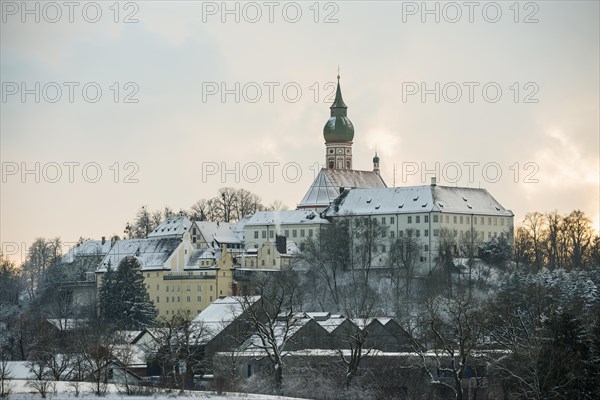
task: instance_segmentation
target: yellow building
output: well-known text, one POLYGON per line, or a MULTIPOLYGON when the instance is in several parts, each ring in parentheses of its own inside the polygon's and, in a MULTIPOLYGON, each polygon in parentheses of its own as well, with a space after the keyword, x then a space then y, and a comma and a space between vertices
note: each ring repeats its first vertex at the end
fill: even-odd
POLYGON ((191 230, 194 225, 186 217, 180 216, 167 219, 146 239, 121 240, 116 242, 104 258, 96 273, 96 283, 98 290, 102 283, 102 276, 109 266, 115 269, 123 259, 129 255, 138 261, 150 299, 158 310, 159 317, 168 318, 178 314, 193 318, 218 298, 234 295, 236 289, 234 275, 238 269, 241 276, 248 276, 243 273, 245 266, 252 265, 251 270, 278 270, 289 265, 292 255, 279 253, 272 242, 266 242, 259 248, 247 252, 242 249, 230 248, 226 243, 217 248, 199 249, 191 242, 191 230))

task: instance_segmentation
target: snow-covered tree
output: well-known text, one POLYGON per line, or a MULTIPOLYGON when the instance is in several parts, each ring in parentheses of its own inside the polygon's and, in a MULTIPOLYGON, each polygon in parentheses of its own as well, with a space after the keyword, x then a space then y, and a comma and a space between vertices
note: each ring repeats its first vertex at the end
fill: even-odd
POLYGON ((480 244, 478 251, 479 258, 488 263, 501 268, 505 263, 511 259, 512 253, 512 248, 511 244, 505 236, 492 238, 480 244))
POLYGON ((157 315, 157 311, 153 303, 149 298, 144 281, 139 262, 134 257, 128 256, 121 261, 113 275, 110 268, 108 268, 103 280, 100 292, 100 307, 102 319, 110 323, 125 329, 138 330, 153 324, 157 315))
POLYGON ((116 313, 115 307, 117 303, 117 294, 115 289, 116 285, 115 280, 115 273, 114 269, 109 263, 105 273, 101 276, 102 282, 100 287, 98 296, 99 298, 99 314, 101 319, 110 321, 111 319, 116 313))

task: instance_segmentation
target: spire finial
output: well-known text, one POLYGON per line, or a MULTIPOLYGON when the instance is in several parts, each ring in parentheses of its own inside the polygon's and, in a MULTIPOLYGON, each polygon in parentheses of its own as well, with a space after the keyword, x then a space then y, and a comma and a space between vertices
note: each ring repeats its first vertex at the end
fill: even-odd
POLYGON ((338 64, 337 71, 337 79, 339 82, 340 78, 340 68, 338 64))

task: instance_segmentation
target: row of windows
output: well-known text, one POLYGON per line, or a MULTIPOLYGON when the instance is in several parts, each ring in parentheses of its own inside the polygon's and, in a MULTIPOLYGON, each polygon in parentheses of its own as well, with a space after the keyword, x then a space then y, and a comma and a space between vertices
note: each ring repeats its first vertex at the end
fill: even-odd
MULTIPOLYGON (((415 218, 415 223, 421 223, 421 217, 420 215, 416 215, 415 218)), ((428 215, 424 215, 423 217, 423 221, 424 223, 428 223, 429 221, 429 217, 428 215)), ((413 223, 413 217, 411 216, 407 216, 407 223, 409 224, 413 223)), ((438 221, 435 221, 436 218, 435 219, 434 217, 434 222, 436 222, 438 221)), ((435 217, 437 217, 437 215, 433 216, 435 217)))
MULTIPOLYGON (((306 237, 306 233, 308 233, 308 237, 313 237, 313 229, 308 229, 307 232, 303 229, 292 229, 290 234, 290 229, 284 230, 284 235, 288 238, 306 237)), ((471 224, 471 216, 453 215, 455 216, 443 215, 442 217, 446 223, 450 223, 452 217, 452 222, 455 224, 471 224)), ((429 223, 429 215, 407 215, 407 223, 412 224, 429 223)), ((491 226, 493 225, 497 226, 498 224, 501 226, 508 225, 508 222, 502 217, 487 217, 487 225, 491 226)), ((486 225, 485 217, 473 217, 473 225, 486 225)), ((254 231, 254 238, 259 240, 259 234, 263 240, 267 238, 267 231, 263 230, 264 231, 254 231)), ((437 213, 432 216, 433 223, 438 223, 440 217, 437 213)), ((383 225, 387 225, 388 217, 381 217, 381 222, 383 225)), ((391 216, 389 219, 389 223, 393 225, 396 221, 395 217, 391 216)), ((269 229, 269 238, 274 238, 274 231, 269 229)), ((394 237, 392 233, 391 237, 394 237)))
MULTIPOLYGON (((249 264, 251 268, 255 266, 255 264, 254 260, 250 260, 249 264)), ((266 266, 264 258, 262 261, 261 259, 261 266, 266 266)), ((273 259, 272 261, 272 265, 275 266, 276 266, 276 259, 273 259)), ((258 266, 258 263, 257 264, 258 266)))
MULTIPOLYGON (((443 215, 442 217, 446 224, 451 222, 450 216, 454 224, 471 224, 471 217, 469 216, 456 215, 452 216, 448 215, 443 215)), ((407 224, 417 223, 429 223, 429 215, 407 215, 407 224)), ((508 225, 508 221, 503 217, 487 217, 487 225, 499 225, 501 226, 508 225)), ((473 225, 486 225, 486 217, 473 217, 473 225)), ((440 221, 438 214, 433 214, 432 219, 435 224, 440 221)), ((386 226, 388 217, 381 217, 381 223, 386 226)), ((395 217, 389 217, 389 224, 395 224, 395 217)))
MULTIPOLYGON (((184 310, 178 309, 177 311, 173 310, 166 310, 165 313, 167 315, 171 314, 172 315, 179 314, 183 311, 190 313, 191 313, 191 310, 184 310)), ((200 314, 202 310, 198 309, 197 312, 197 314, 200 314)))
MULTIPOLYGON (((182 290, 180 285, 174 285, 172 286, 166 285, 166 292, 179 292, 182 290)), ((191 287, 192 286, 188 285, 185 287, 185 291, 189 292, 191 291, 191 287)), ((202 287, 201 285, 197 285, 196 290, 198 292, 202 291, 202 287)), ((160 284, 156 284, 156 290, 159 291, 160 289, 160 284)), ((209 291, 213 291, 213 285, 209 285, 209 291)), ((150 285, 148 284, 146 289, 150 289, 150 285)), ((225 276, 225 273, 223 273, 223 276, 225 276)))
MULTIPOLYGON (((380 247, 381 253, 385 253, 387 252, 387 248, 386 245, 381 245, 380 247)), ((429 250, 429 245, 427 244, 425 244, 423 248, 423 251, 428 252, 429 250)), ((377 245, 375 245, 375 249, 374 249, 377 253, 377 245)), ((360 246, 358 248, 360 251, 360 246)))
MULTIPOLYGON (((308 233, 308 237, 313 237, 314 231, 313 229, 292 229, 290 237, 290 231, 291 230, 287 229, 283 231, 286 238, 292 237, 293 238, 297 238, 299 232, 299 237, 304 238, 308 233)), ((267 239, 267 231, 263 230, 261 231, 254 231, 254 238, 259 240, 259 232, 262 239, 267 239)), ((269 238, 272 239, 274 238, 274 231, 269 229, 269 238)))
MULTIPOLYGON (((170 296, 166 296, 165 298, 165 302, 167 303, 172 302, 170 303, 181 302, 181 297, 179 296, 175 297, 175 296, 168 297, 170 296)), ((191 301, 192 296, 186 296, 185 301, 187 302, 191 302, 192 300, 191 301)), ((197 302, 201 302, 202 301, 202 297, 201 296, 197 296, 196 300, 197 302)), ((160 303, 160 296, 156 296, 156 303, 160 303)), ((212 302, 213 300, 213 296, 209 296, 209 301, 212 302)))
MULTIPOLYGON (((492 226, 498 226, 496 225, 504 226, 509 224, 507 219, 503 217, 487 217, 487 225, 492 226)), ((471 216, 459 216, 455 215, 451 217, 454 224, 471 224, 471 216)), ((473 216, 473 225, 486 225, 486 217, 481 217, 473 216)), ((450 216, 445 214, 445 223, 450 223, 450 216)))

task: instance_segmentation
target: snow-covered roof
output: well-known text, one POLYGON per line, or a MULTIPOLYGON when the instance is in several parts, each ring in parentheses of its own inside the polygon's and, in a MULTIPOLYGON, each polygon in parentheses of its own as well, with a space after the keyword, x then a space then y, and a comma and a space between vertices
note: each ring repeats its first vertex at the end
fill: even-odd
POLYGON ((232 223, 208 221, 196 221, 194 222, 200 233, 206 242, 210 244, 215 238, 220 243, 243 243, 243 228, 239 228, 246 222, 246 218, 236 223, 232 223))
POLYGON ((242 240, 234 236, 222 236, 218 235, 214 237, 215 242, 219 243, 220 244, 241 244, 242 240))
MULTIPOLYGON (((209 339, 215 336, 233 322, 238 316, 242 314, 243 308, 241 302, 246 300, 239 297, 230 296, 220 299, 218 299, 212 303, 204 310, 194 318, 193 322, 201 325, 208 333, 207 338, 209 339)), ((251 296, 247 298, 249 303, 254 304, 260 299, 260 296, 251 296)))
MULTIPOLYGON (((320 325, 326 330, 330 333, 332 332, 340 325, 346 320, 346 318, 340 315, 330 315, 328 319, 322 320, 324 319, 316 319, 316 322, 320 325)), ((310 312, 309 315, 311 314, 310 312)))
POLYGON ((115 332, 116 335, 118 339, 124 343, 128 343, 129 344, 139 337, 142 332, 141 330, 120 330, 115 332))
POLYGON ((386 188, 387 186, 379 174, 373 171, 345 170, 327 169, 323 168, 319 173, 298 205, 298 208, 310 208, 327 207, 333 200, 339 196, 341 188, 386 188))
POLYGON ((488 215, 511 216, 515 215, 511 211, 506 209, 497 201, 496 201, 486 189, 457 187, 437 186, 430 186, 432 191, 434 200, 440 211, 448 213, 459 213, 488 215))
MULTIPOLYGON (((287 334, 287 339, 291 338, 311 320, 311 318, 299 318, 289 324, 287 334)), ((286 321, 276 321, 273 326, 273 333, 278 346, 281 346, 283 343, 286 326, 286 321)), ((258 335, 252 335, 240 348, 248 350, 257 349, 263 349, 262 343, 258 335)))
POLYGON ((166 261, 182 242, 182 238, 168 237, 155 237, 146 239, 139 239, 121 240, 117 241, 102 261, 97 271, 100 272, 105 272, 109 262, 112 268, 117 268, 122 259, 128 256, 133 256, 140 262, 142 270, 162 269, 166 261))
POLYGON ((300 253, 300 250, 296 243, 290 240, 287 240, 286 243, 286 253, 284 256, 286 255, 289 256, 295 255, 300 253))
POLYGON ((79 243, 73 247, 64 255, 62 257, 61 261, 64 263, 70 263, 74 262, 76 257, 97 256, 104 256, 110 251, 111 245, 111 240, 88 240, 81 243, 79 243))
POLYGON ((309 224, 324 224, 329 222, 322 218, 315 212, 311 210, 285 210, 283 211, 260 211, 254 214, 247 223, 246 226, 284 225, 309 224))
POLYGON ((507 210, 490 195, 485 189, 471 188, 461 188, 441 186, 424 185, 381 189, 347 189, 323 212, 327 216, 389 214, 416 213, 433 211, 438 212, 486 215, 513 216, 512 212, 507 210))
POLYGON ((186 268, 195 267, 199 267, 199 260, 214 260, 218 258, 217 251, 211 249, 205 250, 207 249, 194 249, 191 254, 189 259, 186 265, 186 268))
POLYGON ((163 237, 182 237, 185 232, 189 231, 192 223, 185 215, 178 215, 176 216, 170 217, 165 220, 154 230, 149 234, 148 233, 148 238, 163 237))
POLYGON ((86 325, 88 321, 84 319, 77 319, 61 318, 59 319, 47 319, 48 324, 49 323, 61 331, 65 331, 80 328, 86 325))
POLYGON ((125 364, 130 368, 141 367, 145 367, 147 363, 147 359, 148 357, 142 346, 137 345, 133 344, 118 344, 113 346, 113 353, 116 359, 125 364))

